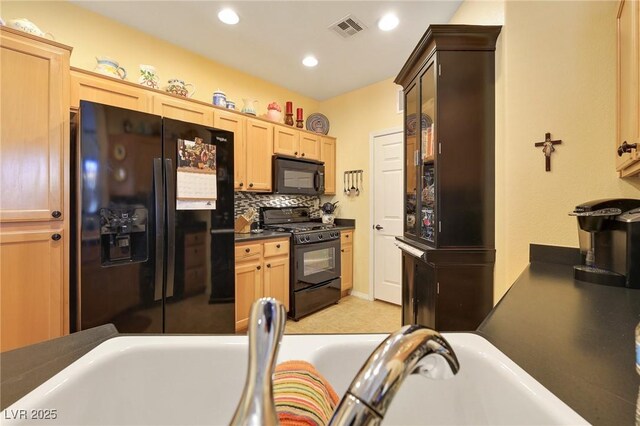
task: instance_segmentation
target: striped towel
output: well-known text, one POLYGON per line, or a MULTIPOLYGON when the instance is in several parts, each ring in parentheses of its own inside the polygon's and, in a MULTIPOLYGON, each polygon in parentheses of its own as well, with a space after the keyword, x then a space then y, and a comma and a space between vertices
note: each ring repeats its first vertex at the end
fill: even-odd
POLYGON ((275 404, 281 426, 321 426, 326 425, 331 417, 339 399, 335 391, 326 379, 317 371, 313 365, 305 361, 288 361, 278 365, 275 371, 273 385, 275 404))

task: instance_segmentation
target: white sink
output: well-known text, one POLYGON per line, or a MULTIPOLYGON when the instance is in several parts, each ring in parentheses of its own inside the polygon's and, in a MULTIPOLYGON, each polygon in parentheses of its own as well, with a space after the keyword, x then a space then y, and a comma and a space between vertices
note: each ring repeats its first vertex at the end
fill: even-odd
MULTIPOLYGON (((55 409, 55 419, 37 420, 37 424, 96 425, 227 425, 232 416, 244 385, 247 363, 247 338, 243 336, 122 336, 106 341, 1 413, 2 424, 34 424, 36 416, 52 416, 55 409)), ((445 334, 459 358, 461 369, 458 375, 451 379, 435 381, 419 376, 408 377, 395 398, 384 421, 385 425, 575 425, 588 423, 487 341, 477 335, 462 333, 445 334)), ((387 335, 284 335, 278 360, 302 359, 312 362, 341 396, 369 354, 387 335)))

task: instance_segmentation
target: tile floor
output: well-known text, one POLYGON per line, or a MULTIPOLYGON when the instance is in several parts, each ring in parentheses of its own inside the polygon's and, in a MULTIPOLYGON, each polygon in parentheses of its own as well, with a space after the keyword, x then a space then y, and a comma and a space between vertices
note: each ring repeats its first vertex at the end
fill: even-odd
POLYGON ((337 304, 310 315, 298 321, 288 320, 285 329, 285 334, 305 334, 368 333, 389 333, 401 328, 401 306, 379 301, 369 301, 353 296, 346 296, 337 304))

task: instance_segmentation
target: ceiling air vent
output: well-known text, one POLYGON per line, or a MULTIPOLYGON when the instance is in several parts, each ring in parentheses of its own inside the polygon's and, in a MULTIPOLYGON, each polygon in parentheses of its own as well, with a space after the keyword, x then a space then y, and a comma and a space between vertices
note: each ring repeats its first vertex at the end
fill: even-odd
POLYGON ((342 37, 345 38, 351 37, 367 28, 359 19, 350 14, 330 26, 329 29, 333 31, 342 37))

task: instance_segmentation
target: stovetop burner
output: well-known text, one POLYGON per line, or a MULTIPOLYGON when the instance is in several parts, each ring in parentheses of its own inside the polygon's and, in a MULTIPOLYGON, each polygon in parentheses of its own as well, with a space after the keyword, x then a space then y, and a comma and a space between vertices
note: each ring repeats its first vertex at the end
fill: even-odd
POLYGON ((302 223, 289 223, 277 224, 265 225, 265 229, 271 229, 276 230, 282 232, 289 231, 293 233, 331 229, 336 226, 332 224, 324 224, 316 222, 304 222, 302 223))

